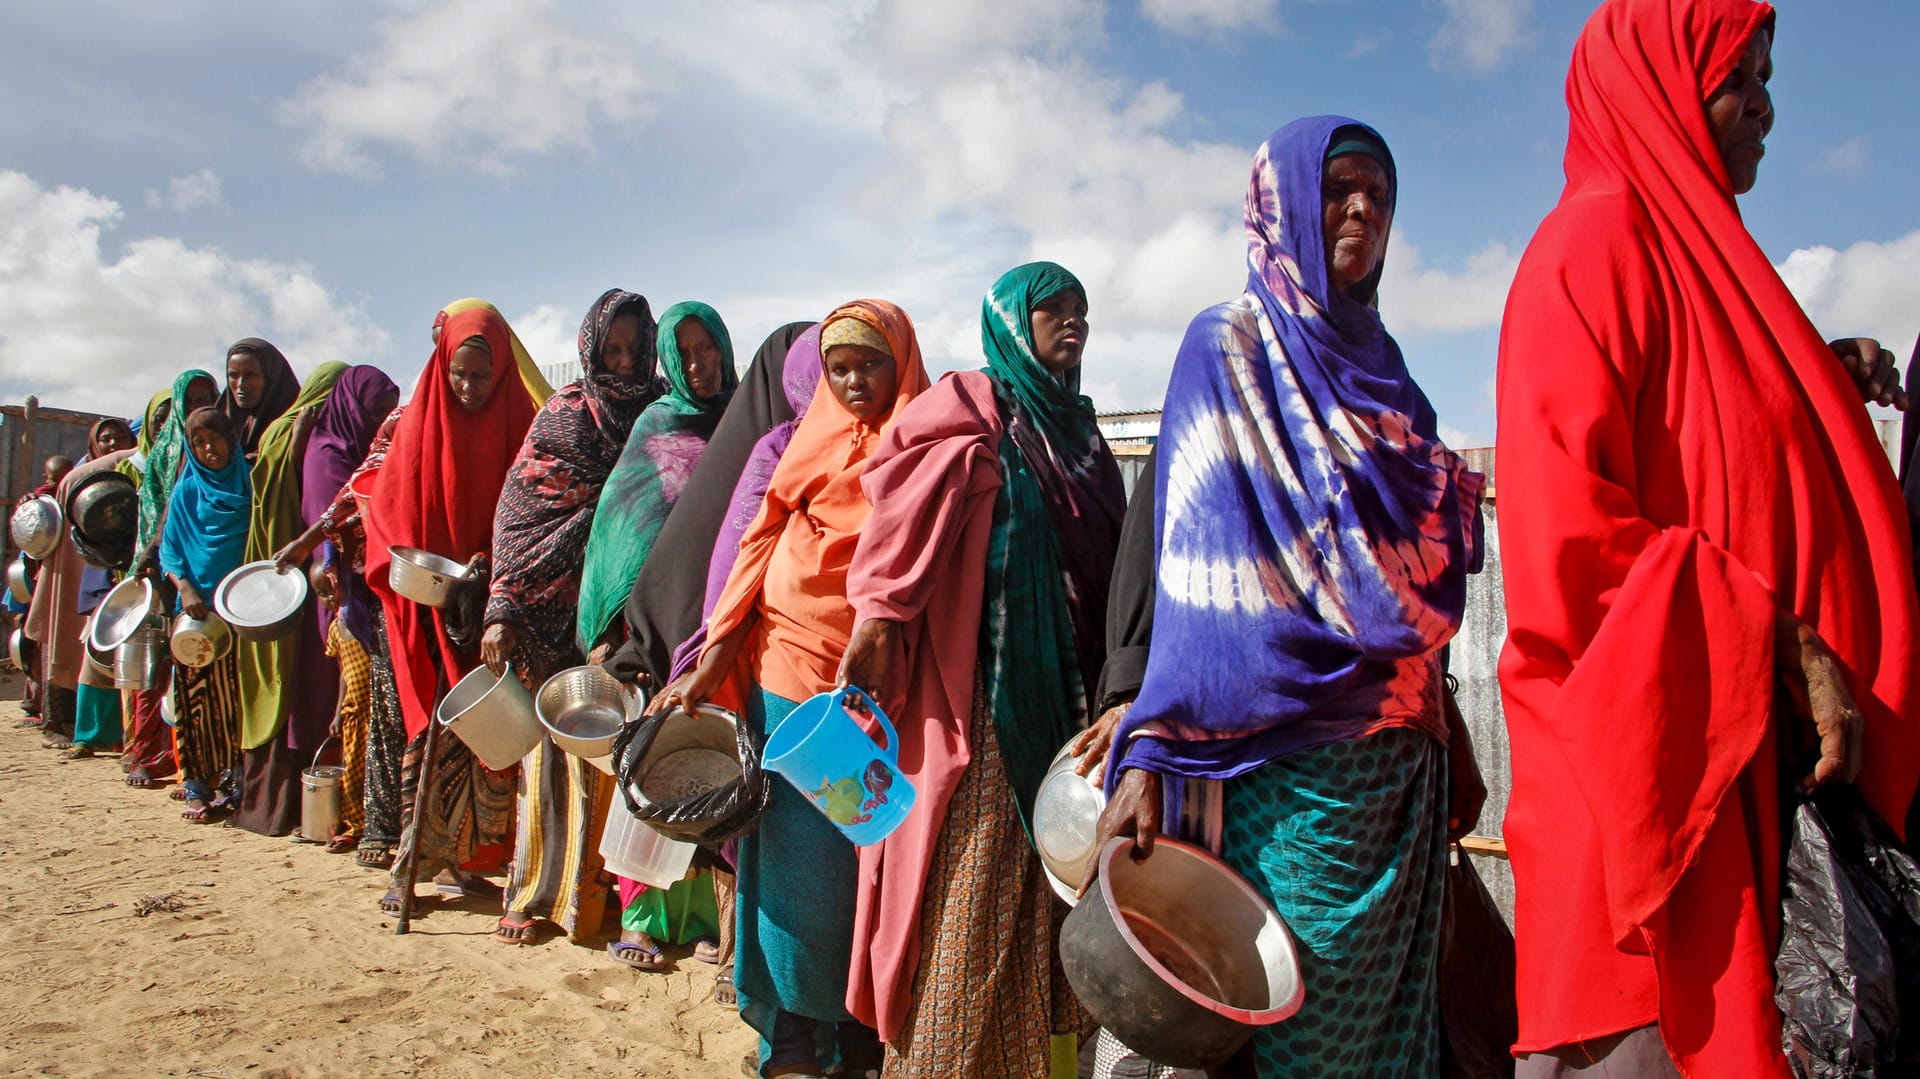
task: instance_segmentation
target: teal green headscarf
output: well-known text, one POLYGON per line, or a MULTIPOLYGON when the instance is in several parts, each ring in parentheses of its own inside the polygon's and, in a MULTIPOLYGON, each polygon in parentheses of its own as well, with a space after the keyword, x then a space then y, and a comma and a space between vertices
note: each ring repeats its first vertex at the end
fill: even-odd
POLYGON ((1084 303, 1088 298, 1082 283, 1069 271, 1053 262, 1034 262, 1014 268, 1000 277, 983 301, 982 335, 987 371, 1003 384, 1025 414, 1057 451, 1075 459, 1088 453, 1098 431, 1095 410, 1090 399, 1080 395, 1080 366, 1056 377, 1043 366, 1033 352, 1032 310, 1041 303, 1064 291, 1076 292, 1084 303))
POLYGON ((145 469, 138 491, 137 544, 143 548, 153 541, 161 515, 167 506, 178 475, 187 444, 185 431, 187 410, 185 404, 188 389, 193 382, 205 379, 218 393, 219 383, 208 371, 191 368, 179 375, 174 382, 171 393, 172 406, 165 421, 151 436, 151 445, 145 455, 145 469))
POLYGON ((730 336, 717 311, 702 302, 680 302, 660 316, 656 339, 659 364, 669 391, 649 404, 635 423, 620 456, 602 491, 588 540, 580 584, 576 642, 585 656, 620 612, 666 518, 679 497, 738 384, 730 336), (720 389, 703 402, 692 395, 675 331, 688 318, 696 319, 708 329, 720 353, 720 389))

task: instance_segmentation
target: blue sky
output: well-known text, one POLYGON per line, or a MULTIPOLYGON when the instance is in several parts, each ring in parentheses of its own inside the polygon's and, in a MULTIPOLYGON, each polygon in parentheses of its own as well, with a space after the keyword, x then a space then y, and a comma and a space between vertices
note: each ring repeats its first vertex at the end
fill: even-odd
MULTIPOLYGON (((609 1, 429 0, 399 3, 119 5, 9 3, 0 58, 0 322, 0 397, 129 412, 186 366, 217 367, 229 341, 254 334, 279 342, 301 372, 331 358, 381 364, 409 387, 429 351, 427 328, 442 302, 472 294, 495 300, 542 362, 569 360, 579 316, 602 289, 618 284, 665 305, 704 298, 728 319, 742 362, 771 328, 863 294, 896 299, 914 316, 932 367, 977 365, 979 296, 1001 270, 1032 257, 1058 259, 1088 281, 1094 327, 1084 382, 1102 410, 1157 405, 1174 346, 1194 311, 1237 293, 1244 279, 1239 211, 1252 150, 1272 129, 1300 115, 1343 111, 1379 126, 1397 154, 1403 186, 1381 306, 1454 441, 1483 444, 1494 436, 1490 388, 1499 314, 1514 262, 1560 190, 1566 57, 1591 5, 1581 0, 980 0, 971 4, 866 0, 609 1)), ((1828 336, 1879 334, 1904 358, 1920 329, 1920 208, 1909 194, 1920 157, 1920 113, 1906 68, 1920 13, 1910 0, 1788 0, 1780 6, 1774 89, 1778 121, 1746 219, 1828 336)))

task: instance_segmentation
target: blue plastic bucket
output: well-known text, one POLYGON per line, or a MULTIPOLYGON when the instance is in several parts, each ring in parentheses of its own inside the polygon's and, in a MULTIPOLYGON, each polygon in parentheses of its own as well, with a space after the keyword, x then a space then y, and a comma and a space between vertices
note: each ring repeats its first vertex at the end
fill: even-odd
POLYGON ((886 714, 857 686, 817 694, 798 705, 771 735, 763 752, 763 766, 785 778, 857 846, 870 846, 883 840, 905 820, 915 800, 916 790, 898 768, 898 735, 886 714), (860 715, 872 716, 885 736, 885 746, 878 745, 857 720, 860 715))

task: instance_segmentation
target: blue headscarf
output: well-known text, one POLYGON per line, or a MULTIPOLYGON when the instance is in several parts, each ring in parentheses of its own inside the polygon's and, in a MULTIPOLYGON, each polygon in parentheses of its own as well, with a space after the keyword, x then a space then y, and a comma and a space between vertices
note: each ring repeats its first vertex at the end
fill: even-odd
POLYGON ((1357 135, 1373 143, 1397 195, 1393 162, 1377 132, 1346 118, 1315 116, 1281 128, 1257 152, 1246 207, 1249 279, 1241 299, 1203 311, 1191 324, 1174 364, 1158 443, 1157 578, 1151 647, 1140 693, 1119 734, 1112 772, 1134 765, 1176 775, 1224 779, 1293 753, 1361 735, 1401 661, 1435 652, 1458 630, 1468 574, 1478 568, 1482 535, 1478 506, 1483 479, 1438 440, 1434 413, 1372 305, 1379 270, 1348 292, 1330 288, 1325 252, 1322 184, 1328 148, 1357 135))
POLYGON ((204 428, 225 436, 232 450, 227 465, 216 473, 208 469, 188 450, 185 456, 186 465, 171 493, 159 551, 162 570, 190 582, 203 601, 211 605, 217 584, 244 561, 252 504, 251 474, 234 423, 216 407, 204 407, 193 412, 186 420, 185 441, 190 445, 193 432, 204 428))

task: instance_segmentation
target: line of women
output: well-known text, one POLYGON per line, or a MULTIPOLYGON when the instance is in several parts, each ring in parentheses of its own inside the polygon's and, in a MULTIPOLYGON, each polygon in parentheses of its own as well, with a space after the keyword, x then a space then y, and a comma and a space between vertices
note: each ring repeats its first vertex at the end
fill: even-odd
MULTIPOLYGON (((152 786, 177 770, 187 819, 288 832, 300 766, 338 741, 356 808, 332 847, 382 869, 407 852, 444 897, 498 899, 498 939, 524 945, 548 923, 581 942, 619 910, 615 961, 656 971, 676 944, 724 967, 720 994, 761 1037, 750 1069, 764 1076, 1067 1076, 1094 1024, 1063 978, 1054 943, 1063 915, 1033 850, 1027 813, 1050 759, 1069 741, 1111 794, 1101 835, 1132 835, 1149 868, 1161 832, 1209 847, 1277 907, 1296 937, 1308 996, 1299 1014, 1259 1033, 1221 1075, 1430 1076, 1441 1070, 1437 975, 1447 847, 1475 825, 1484 794, 1444 661, 1484 550, 1483 479, 1438 438, 1438 420, 1391 334, 1379 285, 1401 177, 1380 132, 1342 116, 1283 126, 1256 153, 1246 200, 1247 288, 1194 319, 1174 361, 1154 463, 1130 504, 1081 382, 1090 297, 1069 269, 1043 261, 1008 270, 981 302, 981 369, 930 379, 907 312, 867 298, 774 331, 736 379, 731 331, 714 308, 608 289, 581 322, 579 381, 549 393, 497 310, 464 300, 436 320, 434 353, 407 400, 374 368, 322 365, 302 384, 268 342, 236 343, 218 402, 207 372, 185 371, 132 432, 106 424, 77 472, 126 464, 141 475, 141 571, 163 574, 178 609, 201 614, 221 577, 249 558, 312 568, 317 609, 286 642, 249 646, 128 702, 129 783, 152 786), (859 849, 783 782, 750 835, 699 856, 689 880, 666 890, 608 877, 597 852, 614 784, 549 741, 499 773, 449 737, 424 761, 434 702, 479 665, 528 685, 587 661, 653 691, 651 710, 721 703, 764 741, 816 693, 856 685, 894 716, 917 807, 885 841, 859 849), (418 546, 469 565, 487 584, 438 614, 398 597, 385 579, 391 545, 418 546)), ((1569 79, 1568 190, 1521 263, 1501 340, 1499 446, 1510 636, 1501 670, 1515 757, 1508 835, 1518 889, 1520 1071, 1529 1076, 1791 1075, 1769 965, 1779 930, 1781 808, 1822 785, 1857 781, 1875 812, 1902 829, 1919 773, 1912 524, 1860 403, 1906 404, 1875 341, 1822 343, 1738 218, 1771 125, 1771 8, 1753 0, 1606 0, 1580 38, 1569 79)), ((70 672, 88 586, 64 551, 42 568, 30 622, 46 659, 48 708, 77 711, 83 747, 120 738, 70 672)), ((1104 1076, 1125 1050, 1104 1044, 1092 1063, 1104 1076)), ((382 910, 419 901, 394 882, 382 910)))

